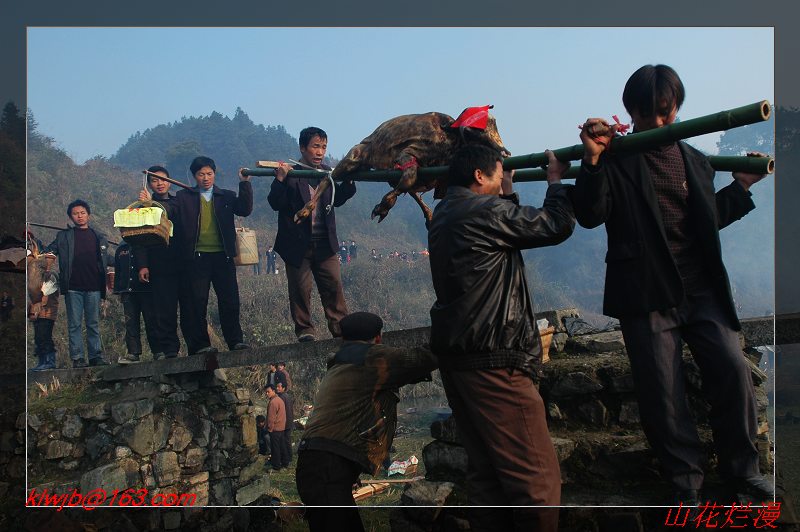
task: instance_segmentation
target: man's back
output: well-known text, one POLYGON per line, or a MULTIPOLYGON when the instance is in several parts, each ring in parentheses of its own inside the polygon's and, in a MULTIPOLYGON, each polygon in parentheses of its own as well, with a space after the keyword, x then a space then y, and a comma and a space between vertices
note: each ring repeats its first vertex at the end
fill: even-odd
MULTIPOLYGON (((431 349, 445 358, 457 355, 511 351, 534 354, 539 344, 520 249, 557 244, 570 236, 574 223, 564 187, 558 188, 546 199, 543 209, 518 205, 514 198, 477 194, 465 187, 449 187, 445 197, 435 209, 429 232, 429 245, 432 277, 437 299, 431 310, 432 333, 431 349)), ((496 367, 492 357, 483 357, 487 367, 496 367)))

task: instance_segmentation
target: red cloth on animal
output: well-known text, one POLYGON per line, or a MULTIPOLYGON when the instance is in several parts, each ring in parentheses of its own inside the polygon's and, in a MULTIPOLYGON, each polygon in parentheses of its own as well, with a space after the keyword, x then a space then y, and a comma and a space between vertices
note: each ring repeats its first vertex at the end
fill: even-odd
POLYGON ((493 107, 492 105, 488 105, 484 106, 467 108, 464 110, 450 127, 470 127, 480 129, 485 129, 488 124, 489 109, 493 107))

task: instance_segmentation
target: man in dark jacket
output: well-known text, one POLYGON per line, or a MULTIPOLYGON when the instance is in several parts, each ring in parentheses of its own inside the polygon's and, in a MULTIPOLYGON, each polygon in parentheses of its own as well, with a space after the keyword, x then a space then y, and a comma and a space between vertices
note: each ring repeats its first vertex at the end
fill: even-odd
MULTIPOLYGON (((274 248, 285 262, 291 315, 295 325, 295 332, 299 341, 312 341, 316 339, 316 332, 311 320, 310 298, 312 274, 317 286, 330 332, 335 337, 340 336, 338 321, 348 313, 342 288, 337 253, 339 246, 337 238, 335 211, 325 207, 331 204, 333 191, 330 187, 320 197, 319 204, 309 217, 295 225, 294 216, 310 199, 319 183, 319 178, 286 178, 290 167, 283 162, 276 170, 276 177, 271 186, 268 201, 272 208, 279 213, 278 231, 274 248)), ((302 163, 306 166, 323 170, 331 170, 323 161, 327 147, 327 134, 319 128, 309 127, 301 131, 299 141, 302 163)), ((351 180, 335 185, 335 199, 332 207, 339 207, 355 194, 357 188, 351 180)), ((301 165, 293 169, 303 169, 301 165)))
POLYGON ((170 183, 158 176, 170 178, 168 172, 163 166, 150 166, 147 180, 151 193, 144 189, 138 198, 142 201, 156 200, 166 211, 167 216, 173 223, 173 233, 169 244, 135 248, 139 268, 138 276, 141 283, 149 283, 153 296, 159 303, 152 308, 155 319, 153 332, 157 343, 154 359, 177 357, 180 350, 180 344, 177 333, 177 319, 179 302, 181 310, 180 325, 185 338, 190 336, 192 330, 189 325, 188 315, 190 311, 191 286, 185 273, 186 262, 181 257, 180 229, 178 223, 176 197, 169 193, 170 183))
POLYGON ((358 312, 347 316, 340 321, 343 344, 328 365, 328 370, 319 386, 314 403, 314 409, 299 444, 296 477, 298 491, 303 504, 319 506, 352 506, 352 509, 308 509, 306 515, 311 531, 364 531, 352 494, 352 486, 356 483, 361 472, 375 475, 381 469, 391 447, 397 423, 397 406, 399 386, 431 379, 429 373, 436 368, 436 359, 428 349, 400 349, 381 345, 382 320, 374 314, 358 312))
POLYGON ((215 186, 216 166, 212 159, 200 155, 191 162, 190 169, 197 183, 196 188, 180 190, 176 195, 177 216, 180 255, 186 266, 186 274, 190 288, 191 304, 181 311, 188 310, 187 325, 190 336, 186 339, 189 355, 215 353, 216 349, 211 346, 208 334, 207 310, 209 292, 212 283, 218 300, 219 317, 224 338, 230 350, 246 349, 239 318, 240 304, 236 268, 233 259, 236 254, 234 215, 246 217, 252 212, 253 198, 250 177, 240 173, 239 194, 215 186))
POLYGON ((109 266, 108 243, 105 235, 89 226, 91 212, 88 203, 78 198, 67 206, 67 213, 75 226, 58 232, 55 239, 44 251, 58 255, 60 278, 60 292, 64 294, 67 313, 70 357, 75 368, 82 368, 87 366, 84 356, 82 332, 82 322, 85 318, 86 330, 86 338, 89 366, 100 366, 109 364, 103 359, 103 350, 99 328, 100 302, 105 299, 106 287, 106 272, 109 266))
MULTIPOLYGON (((711 408, 710 420, 721 473, 733 490, 772 500, 772 486, 760 475, 756 444, 757 418, 751 372, 739 346, 736 331, 740 329, 721 252, 718 231, 754 209, 748 188, 765 176, 734 172, 734 182, 715 193, 714 172, 703 154, 683 142, 673 142, 639 153, 607 153, 616 125, 603 135, 593 133, 602 119, 592 118, 582 128, 581 138, 586 151, 573 194, 578 222, 589 229, 605 223, 608 239, 604 313, 619 318, 633 374, 643 428, 675 493, 675 502, 697 505, 704 475, 701 465, 706 457, 687 403, 685 378, 682 372, 682 340, 687 343, 700 369, 711 408)), ((665 65, 646 65, 630 76, 623 93, 623 102, 632 119, 635 133, 672 124, 684 98, 684 87, 675 70, 665 65)))
POLYGON ((279 397, 283 400, 285 409, 286 421, 284 432, 283 441, 284 448, 283 455, 284 461, 281 467, 289 467, 292 460, 292 430, 294 422, 294 404, 292 394, 288 391, 283 382, 276 382, 276 391, 279 397))
POLYGON ((119 357, 118 364, 138 363, 142 354, 141 329, 141 318, 144 318, 146 335, 151 351, 155 354, 158 348, 158 344, 154 329, 155 325, 154 306, 156 306, 150 287, 139 280, 139 266, 135 252, 128 243, 123 240, 116 250, 114 271, 115 269, 113 292, 119 295, 122 303, 125 321, 125 341, 127 353, 119 357))
POLYGON ((512 189, 511 172, 503 173, 501 153, 483 145, 469 145, 454 153, 446 195, 435 209, 429 229, 430 265, 437 299, 431 310, 431 349, 438 356, 443 384, 469 458, 468 483, 471 506, 528 506, 520 509, 476 508, 470 518, 473 529, 557 531, 558 509, 535 507, 559 505, 561 483, 558 460, 548 434, 543 402, 531 378, 541 355, 541 344, 525 277, 525 267, 520 250, 558 244, 570 236, 575 223, 567 187, 559 182, 568 165, 562 164, 549 151, 548 188, 543 208, 520 206, 512 189))

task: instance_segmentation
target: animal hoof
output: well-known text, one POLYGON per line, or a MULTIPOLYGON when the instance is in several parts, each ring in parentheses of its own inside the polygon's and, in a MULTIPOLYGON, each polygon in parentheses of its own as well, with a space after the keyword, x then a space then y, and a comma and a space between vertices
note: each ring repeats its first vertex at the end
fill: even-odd
POLYGON ((381 205, 377 205, 373 210, 371 214, 371 219, 376 219, 374 218, 379 217, 378 223, 380 223, 387 216, 388 212, 388 211, 381 209, 381 205))

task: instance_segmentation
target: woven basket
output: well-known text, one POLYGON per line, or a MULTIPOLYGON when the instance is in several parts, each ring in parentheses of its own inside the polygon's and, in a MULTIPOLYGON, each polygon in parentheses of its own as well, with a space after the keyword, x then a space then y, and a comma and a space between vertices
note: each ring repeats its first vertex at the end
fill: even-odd
MULTIPOLYGON (((115 226, 119 227, 123 239, 133 246, 145 246, 168 245, 173 226, 166 214, 166 210, 160 203, 153 201, 152 204, 157 205, 161 210, 159 223, 155 224, 149 224, 142 222, 143 225, 132 227, 121 227, 115 222, 115 226)), ((144 205, 141 201, 132 202, 126 209, 121 209, 115 212, 115 219, 118 212, 123 211, 127 217, 136 205, 144 205)))
POLYGON ((236 255, 233 262, 238 266, 252 265, 259 263, 259 258, 258 249, 255 231, 242 227, 235 228, 236 238, 236 255))

